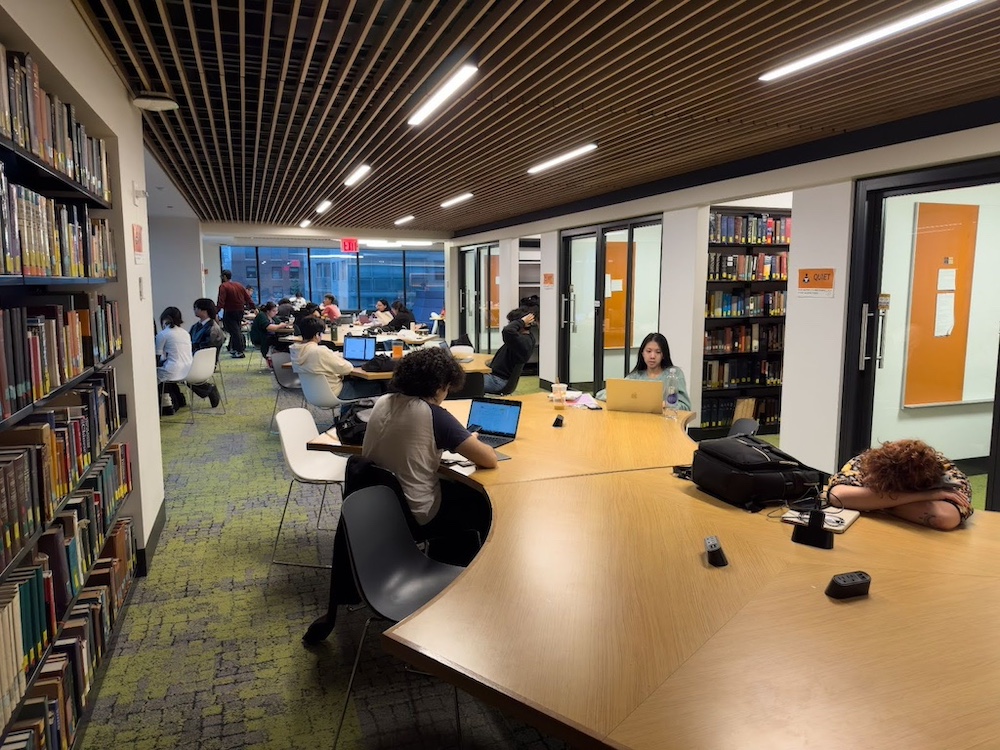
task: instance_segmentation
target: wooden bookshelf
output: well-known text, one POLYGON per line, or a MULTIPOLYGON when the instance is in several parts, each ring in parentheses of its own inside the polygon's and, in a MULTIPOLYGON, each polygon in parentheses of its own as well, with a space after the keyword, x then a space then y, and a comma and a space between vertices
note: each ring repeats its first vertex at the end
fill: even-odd
POLYGON ((124 347, 117 300, 110 300, 100 288, 117 277, 117 259, 124 256, 123 238, 112 237, 108 221, 90 211, 111 208, 105 143, 87 135, 73 108, 40 88, 42 71, 25 56, 0 46, 0 83, 6 95, 0 101, 0 421, 0 744, 24 731, 44 733, 47 747, 70 747, 77 738, 78 723, 88 709, 98 668, 109 652, 110 635, 118 630, 136 567, 136 541, 131 519, 120 515, 132 486, 133 446, 122 440, 128 419, 126 398, 118 392, 116 362, 124 347), (58 709, 59 722, 37 722, 31 711, 58 709), (23 67, 16 77, 5 74, 15 63, 23 67))
POLYGON ((714 207, 710 209, 703 357, 701 425, 690 430, 695 439, 725 436, 734 419, 746 416, 757 418, 762 434, 777 433, 779 426, 789 252, 791 244, 791 213, 785 209, 714 207))

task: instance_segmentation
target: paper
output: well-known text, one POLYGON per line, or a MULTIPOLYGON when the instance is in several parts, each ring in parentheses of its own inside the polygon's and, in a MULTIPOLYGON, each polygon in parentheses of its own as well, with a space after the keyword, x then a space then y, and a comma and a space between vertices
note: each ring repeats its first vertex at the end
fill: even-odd
POLYGON ((604 294, 605 298, 610 298, 612 295, 612 282, 610 274, 605 274, 604 281, 604 294))
POLYGON ((956 291, 956 269, 951 268, 949 269, 938 269, 937 291, 941 292, 948 291, 956 291))
POLYGON ((611 290, 614 294, 614 292, 623 292, 623 279, 611 279, 611 290))
POLYGON ((448 451, 442 452, 441 464, 452 471, 468 476, 472 475, 476 470, 476 465, 460 454, 448 451), (460 464, 472 464, 467 466, 460 464))
POLYGON ((954 327, 954 316, 955 294, 950 292, 948 293, 938 293, 936 303, 934 337, 945 337, 951 335, 954 327))

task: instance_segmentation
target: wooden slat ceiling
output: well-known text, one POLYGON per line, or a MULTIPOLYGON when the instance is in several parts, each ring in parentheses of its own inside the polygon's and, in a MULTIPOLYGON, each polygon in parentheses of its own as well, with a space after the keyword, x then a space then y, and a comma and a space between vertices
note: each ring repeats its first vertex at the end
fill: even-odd
POLYGON ((404 214, 417 216, 408 228, 456 231, 856 130, 1000 96, 1000 2, 983 1, 951 16, 777 82, 761 83, 756 77, 767 70, 934 4, 939 0, 676 0, 672 1, 524 0, 74 0, 132 91, 157 90, 172 94, 182 106, 173 113, 144 113, 146 143, 203 221, 293 224, 310 217, 315 224, 389 229, 404 214), (418 128, 405 120, 447 74, 468 60, 480 71, 453 101, 418 128), (526 174, 528 166, 590 141, 600 148, 580 160, 536 176, 526 174), (369 177, 350 189, 342 181, 360 162, 373 167, 369 177), (450 209, 439 208, 442 201, 469 190, 475 199, 450 209), (320 217, 313 209, 325 198, 334 206, 320 217))

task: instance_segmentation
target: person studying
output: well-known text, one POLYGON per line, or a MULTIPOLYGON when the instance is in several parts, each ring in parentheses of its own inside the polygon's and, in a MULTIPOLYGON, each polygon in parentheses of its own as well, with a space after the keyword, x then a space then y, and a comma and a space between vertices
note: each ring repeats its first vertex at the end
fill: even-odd
MULTIPOLYGON (((683 371, 672 363, 668 344, 666 339, 661 333, 655 332, 647 335, 641 343, 635 367, 626 376, 626 380, 659 380, 663 385, 663 401, 666 402, 670 369, 673 368, 677 380, 676 385, 677 409, 690 412, 691 406, 690 398, 687 392, 683 371)), ((606 390, 602 389, 595 394, 595 398, 604 401, 607 396, 606 390)))

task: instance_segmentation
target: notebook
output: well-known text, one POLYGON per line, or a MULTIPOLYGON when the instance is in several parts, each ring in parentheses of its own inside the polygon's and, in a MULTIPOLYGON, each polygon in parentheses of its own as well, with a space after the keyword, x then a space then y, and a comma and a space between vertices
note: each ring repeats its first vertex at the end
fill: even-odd
POLYGON ((343 342, 343 356, 350 363, 355 366, 360 366, 375 357, 375 353, 376 337, 370 336, 346 336, 343 342))
MULTIPOLYGON (((829 507, 823 510, 825 516, 824 523, 825 530, 837 533, 842 533, 860 516, 860 512, 855 510, 829 507)), ((781 520, 786 523, 798 525, 808 525, 810 510, 802 511, 790 510, 783 514, 781 520)))
POLYGON ((658 380, 609 379, 606 383, 606 403, 609 411, 622 411, 663 414, 663 383, 658 380))
POLYGON ((497 399, 473 398, 467 423, 467 429, 471 432, 478 432, 480 441, 495 448, 512 442, 515 438, 522 406, 520 401, 497 399))

